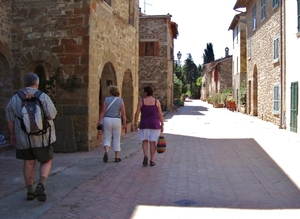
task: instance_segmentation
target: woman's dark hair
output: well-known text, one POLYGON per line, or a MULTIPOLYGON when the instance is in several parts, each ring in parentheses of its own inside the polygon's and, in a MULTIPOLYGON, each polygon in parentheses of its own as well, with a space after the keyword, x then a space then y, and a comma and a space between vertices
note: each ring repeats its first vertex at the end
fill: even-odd
POLYGON ((111 86, 109 90, 109 93, 110 91, 111 95, 116 96, 118 97, 120 94, 119 88, 116 86, 111 86))
POLYGON ((147 96, 153 96, 153 87, 151 86, 147 86, 145 87, 144 88, 144 92, 148 93, 147 94, 147 96))

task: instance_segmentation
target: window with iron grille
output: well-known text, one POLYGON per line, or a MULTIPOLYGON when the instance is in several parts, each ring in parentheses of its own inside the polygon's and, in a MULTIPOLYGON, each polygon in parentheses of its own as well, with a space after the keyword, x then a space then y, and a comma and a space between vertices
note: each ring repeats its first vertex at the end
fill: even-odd
POLYGON ((273 5, 273 8, 277 7, 279 3, 279 0, 273 0, 272 7, 273 5))
POLYGON ((280 89, 279 90, 279 85, 275 85, 274 88, 274 97, 273 112, 275 114, 279 114, 279 97, 280 97, 279 93, 280 89))
POLYGON ((298 32, 300 32, 300 4, 299 0, 297 0, 297 9, 298 21, 297 25, 298 23, 298 32))
POLYGON ((256 16, 256 3, 252 8, 252 30, 255 30, 257 25, 256 16))
POLYGON ((266 17, 266 5, 265 0, 261 0, 261 20, 264 20, 266 17))
POLYGON ((274 39, 274 43, 272 44, 274 44, 273 59, 274 61, 278 61, 279 59, 279 38, 275 38, 277 39, 274 39))

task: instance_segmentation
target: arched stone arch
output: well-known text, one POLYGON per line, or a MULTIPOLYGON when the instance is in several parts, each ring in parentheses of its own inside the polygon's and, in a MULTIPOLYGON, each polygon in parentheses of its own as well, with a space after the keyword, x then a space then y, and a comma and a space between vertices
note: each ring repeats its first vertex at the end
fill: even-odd
MULTIPOLYGON (((99 85, 100 83, 99 96, 99 105, 101 106, 105 97, 109 95, 109 86, 113 85, 117 85, 117 82, 115 69, 112 63, 111 62, 107 62, 104 66, 102 71, 100 80, 99 85)), ((101 107, 100 106, 100 111, 101 109, 101 107)))
POLYGON ((132 72, 128 69, 127 69, 123 77, 122 92, 122 98, 123 98, 126 109, 126 113, 127 123, 132 123, 133 119, 133 107, 134 93, 133 95, 134 90, 133 83, 132 72))
POLYGON ((55 95, 56 93, 55 89, 50 90, 48 86, 47 88, 46 82, 50 77, 55 75, 55 74, 58 70, 60 66, 60 62, 58 58, 55 54, 50 53, 46 51, 41 51, 37 49, 33 49, 33 50, 22 57, 21 58, 22 62, 21 63, 20 74, 21 72, 21 77, 22 79, 24 75, 29 72, 33 72, 37 74, 40 78, 40 82, 39 89, 47 93, 50 97, 55 99, 55 95))

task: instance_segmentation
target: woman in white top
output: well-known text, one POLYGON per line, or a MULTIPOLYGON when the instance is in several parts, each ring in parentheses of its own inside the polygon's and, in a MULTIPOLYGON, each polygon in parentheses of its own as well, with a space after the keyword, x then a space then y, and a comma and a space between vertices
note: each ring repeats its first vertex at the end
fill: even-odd
POLYGON ((120 145, 121 133, 122 128, 126 128, 126 115, 125 106, 122 98, 119 98, 120 92, 117 86, 111 86, 109 90, 110 96, 106 97, 103 103, 101 112, 99 118, 98 125, 103 124, 104 140, 104 144, 103 142, 105 152, 104 154, 103 161, 106 163, 108 160, 108 154, 112 139, 113 139, 113 146, 115 153, 115 162, 119 162, 122 160, 119 156, 121 149, 120 145))

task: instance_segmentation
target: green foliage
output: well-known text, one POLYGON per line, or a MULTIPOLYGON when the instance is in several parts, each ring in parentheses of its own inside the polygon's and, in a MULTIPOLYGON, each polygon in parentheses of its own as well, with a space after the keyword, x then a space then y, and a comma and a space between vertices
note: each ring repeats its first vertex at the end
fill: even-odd
POLYGON ((244 79, 240 85, 240 86, 239 98, 241 105, 245 105, 246 103, 247 87, 246 83, 246 79, 244 79))
POLYGON ((202 78, 204 77, 201 76, 197 78, 196 81, 196 85, 201 87, 202 85, 202 78))
POLYGON ((213 48, 213 44, 211 43, 207 43, 206 49, 204 50, 203 57, 203 64, 206 64, 211 62, 215 60, 213 48))
POLYGON ((221 94, 217 93, 216 93, 212 95, 211 98, 212 102, 215 104, 221 103, 221 94))
POLYGON ((222 103, 225 103, 228 97, 228 96, 232 96, 232 88, 226 88, 226 90, 225 88, 221 94, 221 99, 222 103))

